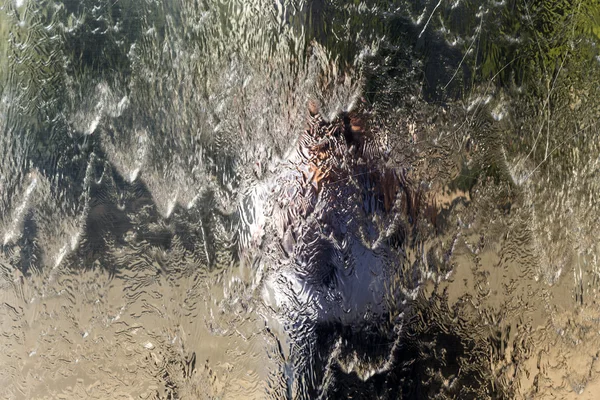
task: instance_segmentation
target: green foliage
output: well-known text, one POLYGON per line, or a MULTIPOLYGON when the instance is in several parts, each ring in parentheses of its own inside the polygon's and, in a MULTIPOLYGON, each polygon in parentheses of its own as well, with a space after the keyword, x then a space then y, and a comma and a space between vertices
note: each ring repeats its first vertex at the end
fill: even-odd
POLYGON ((599 38, 593 31, 598 29, 598 19, 600 12, 597 1, 552 0, 528 1, 513 0, 503 7, 489 10, 484 22, 486 28, 480 37, 482 47, 479 72, 479 79, 483 81, 494 79, 502 85, 528 85, 527 89, 541 95, 555 76, 566 58, 577 61, 592 59, 597 53, 593 46, 587 46, 586 43, 599 38))

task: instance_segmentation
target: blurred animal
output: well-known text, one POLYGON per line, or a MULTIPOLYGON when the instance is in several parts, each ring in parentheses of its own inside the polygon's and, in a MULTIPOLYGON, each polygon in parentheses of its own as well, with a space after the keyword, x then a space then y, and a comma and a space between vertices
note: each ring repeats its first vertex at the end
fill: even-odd
POLYGON ((260 246, 260 256, 253 261, 260 276, 261 298, 268 312, 269 328, 280 343, 289 398, 313 398, 321 392, 333 359, 352 358, 344 367, 368 378, 369 368, 357 371, 359 364, 371 365, 371 369, 382 368, 386 361, 376 354, 389 354, 394 334, 389 316, 401 311, 412 286, 416 285, 416 278, 402 273, 406 259, 403 248, 407 229, 407 216, 411 215, 415 197, 403 170, 386 166, 385 149, 377 140, 377 135, 369 131, 364 114, 342 112, 329 121, 324 119, 315 103, 310 103, 307 124, 292 152, 276 167, 266 187, 259 212, 260 227, 253 227, 265 237, 260 246), (376 349, 367 345, 375 342, 387 344, 376 349))

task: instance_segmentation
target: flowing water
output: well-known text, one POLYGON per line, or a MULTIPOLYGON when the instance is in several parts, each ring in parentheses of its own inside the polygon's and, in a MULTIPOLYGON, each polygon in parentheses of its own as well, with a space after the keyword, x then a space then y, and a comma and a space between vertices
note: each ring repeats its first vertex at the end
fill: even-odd
POLYGON ((492 399, 596 399, 600 390, 600 247, 600 132, 597 124, 600 113, 600 5, 597 1, 215 0, 1 0, 0 17, 0 397, 8 399, 64 398, 257 399, 269 398, 492 399))

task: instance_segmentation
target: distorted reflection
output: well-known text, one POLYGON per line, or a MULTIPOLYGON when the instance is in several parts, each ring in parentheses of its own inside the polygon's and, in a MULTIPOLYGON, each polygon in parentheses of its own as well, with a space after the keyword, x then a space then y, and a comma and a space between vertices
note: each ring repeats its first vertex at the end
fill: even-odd
POLYGON ((417 399, 594 398, 599 388, 600 311, 597 300, 600 279, 599 248, 600 143, 598 129, 600 8, 593 2, 443 1, 208 0, 136 1, 80 0, 5 0, 0 6, 0 287, 0 397, 11 399, 56 398, 307 399, 318 398, 417 399))

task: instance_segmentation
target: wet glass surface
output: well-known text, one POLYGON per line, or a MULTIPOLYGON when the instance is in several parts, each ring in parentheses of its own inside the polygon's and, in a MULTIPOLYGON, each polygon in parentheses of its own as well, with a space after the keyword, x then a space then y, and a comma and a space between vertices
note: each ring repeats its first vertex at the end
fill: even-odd
POLYGON ((257 399, 274 398, 595 399, 600 388, 599 232, 600 212, 599 67, 600 5, 595 1, 486 1, 120 0, 2 0, 0 14, 0 397, 10 399, 65 398, 257 399))

